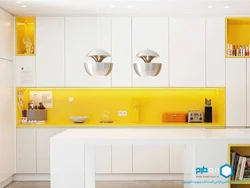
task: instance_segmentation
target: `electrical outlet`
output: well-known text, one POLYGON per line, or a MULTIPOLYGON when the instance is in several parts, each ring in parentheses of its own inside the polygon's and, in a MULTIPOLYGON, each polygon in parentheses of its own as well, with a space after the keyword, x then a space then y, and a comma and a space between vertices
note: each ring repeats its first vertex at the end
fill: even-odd
POLYGON ((127 116, 127 111, 118 111, 118 116, 127 116))
POLYGON ((73 102, 74 100, 73 96, 72 98, 71 96, 69 99, 69 102, 73 102))

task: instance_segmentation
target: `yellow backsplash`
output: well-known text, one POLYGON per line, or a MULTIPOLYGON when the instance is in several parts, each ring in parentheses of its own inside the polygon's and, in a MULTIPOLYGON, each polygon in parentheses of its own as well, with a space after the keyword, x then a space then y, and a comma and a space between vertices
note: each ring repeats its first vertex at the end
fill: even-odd
POLYGON ((29 91, 52 91, 53 99, 53 108, 47 110, 48 119, 45 124, 52 125, 68 125, 73 124, 69 119, 70 116, 88 116, 89 118, 84 124, 94 125, 99 123, 101 117, 101 113, 105 111, 109 112, 114 123, 112 124, 119 126, 119 125, 133 123, 149 125, 157 125, 162 124, 162 114, 165 112, 182 112, 186 113, 190 110, 200 110, 204 111, 205 102, 205 98, 212 99, 213 115, 213 124, 216 126, 225 126, 225 88, 125 88, 77 88, 17 88, 17 96, 19 91, 24 91, 24 107, 19 108, 17 99, 17 125, 21 123, 22 111, 23 109, 27 109, 27 105, 29 100, 29 91), (127 116, 118 116, 118 111, 127 111, 127 116), (70 97, 75 98, 72 103, 68 102, 70 97))

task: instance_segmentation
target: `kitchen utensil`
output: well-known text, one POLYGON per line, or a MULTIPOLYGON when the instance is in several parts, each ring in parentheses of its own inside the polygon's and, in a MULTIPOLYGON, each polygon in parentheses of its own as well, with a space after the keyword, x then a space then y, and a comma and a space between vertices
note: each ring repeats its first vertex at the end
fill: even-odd
POLYGON ((189 111, 188 114, 188 122, 191 123, 202 123, 204 121, 203 112, 202 112, 198 110, 196 111, 189 111))
POLYGON ((70 116, 70 120, 75 123, 84 123, 88 118, 88 116, 70 116))

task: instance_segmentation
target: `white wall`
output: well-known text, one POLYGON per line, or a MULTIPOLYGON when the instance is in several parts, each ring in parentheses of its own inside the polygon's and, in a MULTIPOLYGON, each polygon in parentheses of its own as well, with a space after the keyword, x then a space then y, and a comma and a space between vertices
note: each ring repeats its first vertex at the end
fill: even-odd
POLYGON ((15 166, 15 136, 14 115, 14 77, 13 73, 14 67, 12 60, 13 56, 8 54, 13 54, 12 42, 13 40, 13 35, 12 31, 13 27, 12 16, 1 9, 0 10, 0 39, 4 38, 3 40, 0 40, 2 48, 0 48, 0 188, 3 181, 9 178, 14 174, 15 166), (6 40, 6 36, 10 36, 10 38, 6 40))

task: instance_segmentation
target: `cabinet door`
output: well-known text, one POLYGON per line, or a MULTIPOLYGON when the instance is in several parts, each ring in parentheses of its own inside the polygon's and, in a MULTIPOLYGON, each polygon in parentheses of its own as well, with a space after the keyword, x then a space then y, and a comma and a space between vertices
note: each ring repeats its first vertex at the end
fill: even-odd
POLYGON ((16 169, 17 173, 36 173, 36 129, 34 128, 18 128, 17 131, 17 137, 16 142, 17 146, 17 164, 16 169))
POLYGON ((225 56, 225 18, 221 17, 222 18, 207 18, 206 21, 206 87, 225 87, 225 56))
POLYGON ((185 163, 184 165, 185 160, 183 160, 183 157, 185 153, 185 147, 187 146, 183 145, 170 145, 170 173, 184 173, 184 171, 185 163))
POLYGON ((1 9, 0 10, 0 39, 1 43, 0 48, 0 58, 6 59, 9 60, 13 60, 13 38, 12 31, 13 23, 12 16, 8 13, 1 9))
MULTIPOLYGON (((65 56, 66 66, 66 87, 111 87, 111 74, 107 76, 91 76, 85 71, 84 64, 86 62, 95 62, 92 58, 86 56, 90 51, 97 48, 101 48, 105 50, 111 54, 111 45, 110 18, 106 17, 100 18, 100 24, 98 29, 98 17, 65 17, 65 50, 66 58, 65 56)), ((110 62, 110 58, 105 58, 102 62, 110 62)))
POLYGON ((112 173, 132 173, 132 145, 112 145, 112 173))
POLYGON ((51 137, 56 135, 65 130, 66 129, 60 128, 37 128, 37 139, 36 154, 37 160, 37 173, 50 173, 50 139, 51 137))
POLYGON ((169 145, 133 145, 133 173, 169 173, 169 145))
POLYGON ((135 57, 139 52, 148 48, 157 52, 161 56, 152 60, 151 62, 162 63, 162 67, 161 71, 157 76, 149 77, 141 77, 136 74, 133 68, 133 87, 169 87, 169 79, 168 54, 168 18, 158 17, 153 17, 149 18, 143 17, 144 18, 137 17, 133 19, 133 24, 132 28, 133 42, 133 59, 132 63, 144 63, 144 61, 140 58, 135 57))
POLYGON ((96 145, 95 148, 95 161, 96 169, 96 173, 111 173, 111 145, 96 145))
POLYGON ((247 127, 250 127, 250 60, 248 57, 247 62, 247 127))
POLYGON ((131 87, 132 85, 132 74, 131 53, 131 18, 129 17, 115 17, 117 18, 112 18, 112 60, 114 64, 112 74, 112 87, 131 87))
POLYGON ((227 58, 226 61, 226 126, 231 127, 247 126, 246 125, 247 117, 246 118, 247 112, 247 95, 246 97, 247 91, 247 81, 246 83, 247 78, 246 71, 247 73, 246 66, 246 58, 227 58))
POLYGON ((35 64, 36 66, 35 56, 16 56, 16 86, 19 87, 35 87, 35 64))
POLYGON ((170 87, 205 87, 205 18, 170 18, 170 41, 169 45, 170 57, 170 87))
POLYGON ((37 17, 36 20, 36 85, 39 87, 63 87, 64 85, 64 17, 37 17))

